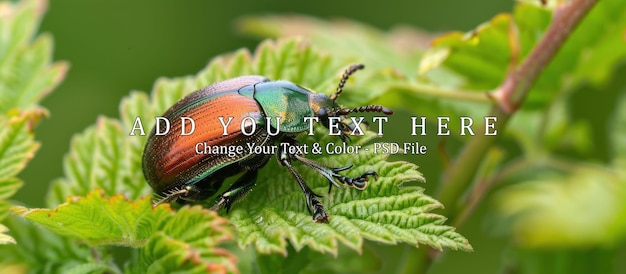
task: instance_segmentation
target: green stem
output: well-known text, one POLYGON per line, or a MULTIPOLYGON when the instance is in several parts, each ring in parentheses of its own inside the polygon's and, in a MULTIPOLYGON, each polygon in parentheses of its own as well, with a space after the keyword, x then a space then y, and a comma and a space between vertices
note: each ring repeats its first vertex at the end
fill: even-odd
MULTIPOLYGON (((545 34, 525 60, 516 68, 511 69, 499 88, 491 94, 492 99, 496 101, 497 105, 493 107, 488 116, 497 117, 496 127, 498 134, 502 134, 508 121, 521 105, 533 85, 543 70, 549 63, 578 24, 595 4, 598 0, 572 0, 570 3, 556 9, 552 21, 545 34)), ((443 211, 443 215, 449 217, 454 223, 459 211, 461 197, 468 190, 476 175, 478 169, 487 152, 498 140, 498 136, 487 136, 481 135, 471 139, 465 146, 459 155, 449 168, 444 176, 442 184, 437 197, 446 207, 443 211)), ((424 265, 430 265, 436 256, 425 256, 424 265)), ((485 188, 481 191, 486 192, 490 189, 485 188)))
POLYGON ((478 135, 468 141, 464 148, 449 168, 447 174, 444 174, 443 182, 436 198, 446 206, 443 210, 443 215, 450 219, 454 219, 458 211, 457 202, 467 189, 473 180, 480 165, 488 150, 498 140, 498 136, 502 133, 510 117, 501 108, 494 107, 489 116, 496 118, 495 129, 498 134, 494 136, 484 135, 478 135))
MULTIPOLYGON (((517 110, 540 74, 549 63, 577 25, 598 0, 573 0, 572 2, 556 10, 551 24, 541 40, 521 65, 509 73, 499 88, 492 93, 492 97, 497 101, 498 105, 493 107, 489 115, 497 118, 496 128, 501 135, 509 119, 517 110)), ((497 136, 487 136, 481 135, 469 141, 457 159, 453 162, 444 178, 438 197, 445 206, 444 215, 454 219, 457 210, 459 199, 468 188, 476 175, 477 170, 489 148, 498 140, 497 136)))

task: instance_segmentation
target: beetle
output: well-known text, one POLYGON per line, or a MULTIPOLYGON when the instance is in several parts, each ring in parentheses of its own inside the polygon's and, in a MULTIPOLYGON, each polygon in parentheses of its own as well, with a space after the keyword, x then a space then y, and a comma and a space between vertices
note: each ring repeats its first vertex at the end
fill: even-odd
MULTIPOLYGON (((318 172, 329 181, 329 193, 333 185, 340 187, 340 183, 362 190, 366 187, 370 175, 376 180, 379 174, 370 170, 357 177, 348 177, 338 174, 352 167, 352 165, 334 168, 304 157, 306 155, 287 148, 299 145, 294 137, 308 129, 308 123, 303 122, 303 117, 318 117, 318 122, 328 129, 331 117, 340 117, 342 121, 349 113, 374 112, 392 115, 391 109, 378 105, 371 105, 349 109, 341 107, 334 101, 341 93, 346 82, 353 73, 365 67, 360 63, 346 69, 334 93, 330 96, 315 93, 288 81, 273 81, 261 76, 243 76, 215 83, 192 93, 177 102, 162 115, 165 119, 177 121, 181 117, 191 117, 197 126, 194 135, 156 135, 154 127, 147 140, 143 155, 143 170, 145 178, 157 195, 161 197, 155 204, 174 201, 185 202, 199 202, 207 199, 217 193, 226 178, 242 174, 225 192, 217 196, 213 210, 224 208, 228 211, 233 203, 255 187, 258 170, 264 166, 272 154, 251 154, 246 143, 253 143, 257 146, 270 145, 278 142, 288 144, 276 150, 275 156, 280 165, 286 167, 298 183, 304 194, 308 210, 315 222, 328 222, 328 215, 318 198, 322 197, 312 191, 300 174, 293 168, 292 163, 298 161, 318 172), (237 155, 213 154, 198 154, 193 146, 200 142, 215 146, 241 146, 247 150, 237 155), (245 124, 243 129, 240 122, 251 116, 259 129, 270 123, 270 128, 281 130, 278 134, 272 135, 262 128, 252 132, 252 124, 245 124), (230 124, 220 123, 219 117, 234 117, 230 124), (282 117, 278 119, 265 120, 265 117, 282 117), (243 134, 244 129, 249 130, 253 134, 243 134), (228 135, 223 134, 225 127, 229 131, 228 135)), ((347 134, 355 125, 339 122, 340 138, 345 144, 349 139, 347 134)), ((182 123, 172 123, 172 132, 180 131, 182 123)))

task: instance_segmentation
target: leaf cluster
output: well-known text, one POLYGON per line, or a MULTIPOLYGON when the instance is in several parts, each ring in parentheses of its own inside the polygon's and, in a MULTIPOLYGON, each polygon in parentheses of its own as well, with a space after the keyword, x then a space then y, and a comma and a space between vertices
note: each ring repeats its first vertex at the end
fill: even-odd
MULTIPOLYGON (((261 170, 255 188, 228 213, 211 211, 199 206, 151 206, 151 190, 143 177, 141 161, 146 137, 129 134, 137 117, 142 117, 145 130, 154 127, 153 119, 189 93, 216 82, 243 75, 261 75, 274 80, 288 80, 319 93, 332 94, 344 69, 352 63, 366 63, 367 69, 351 78, 338 102, 349 107, 375 103, 432 119, 439 116, 482 118, 494 104, 491 94, 500 87, 508 74, 536 48, 559 5, 540 6, 525 2, 518 3, 512 14, 500 14, 468 33, 452 32, 427 43, 434 37, 412 27, 383 31, 350 21, 329 22, 302 16, 246 17, 237 26, 246 33, 277 39, 262 41, 253 52, 244 49, 216 57, 194 76, 157 79, 151 92, 134 91, 120 102, 119 119, 103 117, 72 139, 70 149, 63 160, 64 176, 53 182, 47 200, 48 208, 12 207, 12 212, 21 218, 7 218, 11 197, 23 183, 16 177, 38 148, 31 129, 47 112, 36 103, 61 81, 68 65, 51 61, 52 40, 47 34, 32 39, 43 12, 44 1, 25 1, 19 4, 0 3, 0 30, 0 52, 0 222, 0 244, 15 243, 0 251, 6 263, 41 272, 237 272, 247 256, 228 242, 235 241, 239 247, 253 249, 260 270, 271 271, 285 267, 298 272, 311 262, 309 253, 326 253, 336 257, 346 255, 346 250, 369 256, 367 243, 404 244, 421 248, 408 250, 400 257, 427 260, 425 248, 473 251, 469 241, 446 222, 446 217, 437 213, 444 205, 423 191, 439 180, 426 181, 415 163, 367 151, 354 155, 310 156, 329 166, 355 166, 346 173, 349 177, 374 169, 381 176, 362 191, 346 187, 328 190, 328 182, 312 170, 296 166, 313 190, 320 195, 330 217, 329 224, 312 223, 300 188, 286 170, 273 161, 261 170), (288 265, 279 255, 294 258, 288 265)), ((626 235, 626 175, 623 171, 626 159, 623 82, 616 77, 616 67, 626 60, 626 48, 617 32, 626 24, 624 0, 604 0, 595 7, 545 69, 501 136, 502 142, 489 148, 471 185, 458 200, 468 208, 446 208, 455 215, 454 223, 460 225, 493 184, 500 184, 493 196, 497 225, 513 237, 521 267, 532 265, 533 248, 555 248, 612 246, 626 235), (598 93, 613 104, 590 117, 578 113, 598 93), (608 143, 602 152, 593 152, 594 143, 608 143), (619 126, 611 130, 604 126, 608 120, 619 126)), ((299 136, 299 142, 339 142, 318 129, 315 136, 299 136)), ((456 154, 469 137, 459 136, 448 153, 456 154)), ((354 140, 357 144, 369 147, 375 138, 371 134, 354 140)), ((454 136, 459 127, 457 120, 450 123, 454 136)), ((431 173, 444 173, 443 166, 431 173)))

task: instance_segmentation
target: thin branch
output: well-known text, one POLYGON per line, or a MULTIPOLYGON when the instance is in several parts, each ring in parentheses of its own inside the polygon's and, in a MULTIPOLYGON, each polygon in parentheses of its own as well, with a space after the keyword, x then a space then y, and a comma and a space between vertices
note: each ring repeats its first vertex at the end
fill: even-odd
MULTIPOLYGON (((500 87, 489 95, 496 103, 488 116, 497 117, 496 129, 501 135, 512 115, 517 111, 540 74, 553 58, 575 28, 596 3, 598 0, 573 0, 568 4, 557 8, 554 13, 553 20, 542 38, 524 61, 516 68, 510 70, 500 87)), ((459 201, 474 180, 477 171, 487 152, 497 141, 497 136, 478 135, 467 143, 458 157, 452 164, 445 175, 437 199, 446 206, 442 215, 452 218, 453 224, 456 220, 460 206, 459 201)), ((425 258, 423 269, 427 269, 434 259, 433 255, 425 258)), ((488 191, 490 187, 484 187, 480 192, 488 191)), ((474 194, 482 197, 481 193, 474 194)))
POLYGON ((509 115, 517 110, 525 98, 530 89, 543 70, 553 58, 574 29, 591 8, 593 7, 597 0, 574 0, 568 4, 556 8, 552 22, 547 31, 531 53, 517 69, 507 75, 507 77, 501 86, 495 91, 491 95, 499 104, 502 109, 509 115))
POLYGON ((455 219, 452 225, 455 227, 459 227, 463 225, 471 215, 487 193, 487 190, 497 183, 511 174, 529 166, 531 164, 526 160, 516 160, 518 161, 513 161, 507 164, 490 177, 486 176, 477 182, 476 185, 468 196, 465 205, 455 219))
MULTIPOLYGON (((497 90, 492 93, 492 97, 497 101, 497 105, 491 111, 490 116, 497 117, 496 129, 501 134, 510 118, 522 103, 530 89, 540 74, 557 52, 576 26, 598 0, 574 0, 568 4, 557 9, 552 22, 542 39, 538 43, 533 50, 517 69, 511 71, 497 90)), ((438 195, 439 201, 446 205, 445 216, 454 217, 459 199, 468 188, 475 176, 479 166, 487 151, 497 140, 497 136, 489 136, 479 135, 469 141, 457 159, 453 162, 444 179, 441 190, 438 195)))

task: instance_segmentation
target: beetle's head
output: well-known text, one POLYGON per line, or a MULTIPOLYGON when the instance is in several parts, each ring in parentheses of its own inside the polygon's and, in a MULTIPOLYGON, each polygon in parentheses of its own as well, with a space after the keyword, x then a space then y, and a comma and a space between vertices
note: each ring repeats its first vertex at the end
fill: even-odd
POLYGON ((311 99, 313 110, 318 118, 320 123, 327 128, 329 127, 331 117, 340 117, 339 128, 342 131, 340 136, 343 142, 347 142, 349 139, 348 134, 354 131, 355 127, 352 123, 345 123, 346 117, 349 113, 366 112, 376 112, 388 115, 393 114, 393 111, 381 105, 370 105, 353 108, 343 108, 335 102, 336 98, 340 95, 347 80, 355 72, 364 68, 364 64, 356 64, 350 66, 344 73, 338 85, 336 92, 329 97, 322 94, 315 94, 311 99))

